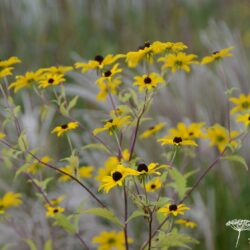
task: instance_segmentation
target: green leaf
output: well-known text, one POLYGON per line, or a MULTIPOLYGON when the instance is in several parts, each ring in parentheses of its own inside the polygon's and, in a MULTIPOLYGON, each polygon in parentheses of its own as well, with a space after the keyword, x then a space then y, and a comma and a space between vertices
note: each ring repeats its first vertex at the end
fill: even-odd
POLYGON ((177 169, 173 168, 169 170, 170 177, 172 178, 174 182, 170 183, 169 186, 171 186, 176 190, 178 194, 180 199, 182 199, 184 196, 187 190, 187 178, 178 171, 177 169))
POLYGON ((76 103, 77 105, 77 101, 79 97, 80 96, 75 96, 69 103, 68 108, 67 106, 67 110, 68 114, 70 110, 74 107, 75 107, 76 103))
POLYGON ((56 214, 54 217, 55 220, 54 225, 58 225, 60 226, 66 231, 71 234, 75 234, 76 232, 76 228, 75 230, 74 224, 71 223, 71 218, 66 216, 63 214, 56 214))
POLYGON ((221 157, 222 160, 226 160, 234 162, 237 162, 244 166, 246 169, 247 170, 248 170, 248 166, 245 159, 241 156, 239 155, 231 155, 227 156, 221 157))
POLYGON ((25 135, 24 130, 20 135, 18 139, 18 145, 20 149, 22 152, 26 152, 26 151, 28 148, 28 140, 26 134, 25 135))
POLYGON ((53 250, 52 241, 50 238, 49 240, 47 240, 44 246, 44 250, 53 250))
POLYGON ((29 239, 26 239, 25 241, 29 246, 30 250, 37 250, 37 248, 33 241, 29 239))
POLYGON ((122 227, 123 227, 123 225, 120 221, 115 215, 112 211, 105 208, 90 208, 92 209, 81 210, 80 213, 83 214, 92 214, 97 216, 100 217, 104 218, 116 224, 117 226, 122 227))
POLYGON ((27 163, 25 163, 25 164, 18 168, 18 169, 15 174, 14 179, 15 179, 22 173, 26 172, 27 168, 31 165, 27 163))
POLYGON ((172 232, 168 233, 160 232, 157 238, 157 239, 153 240, 152 245, 153 248, 158 248, 162 250, 167 250, 171 247, 181 247, 189 249, 193 249, 187 244, 196 244, 200 243, 196 240, 184 234, 180 234, 175 228, 172 232))
POLYGON ((126 222, 126 224, 131 220, 135 218, 141 216, 143 216, 146 217, 144 216, 148 217, 147 213, 146 215, 144 211, 139 210, 135 210, 129 217, 126 222))
POLYGON ((9 244, 4 244, 1 248, 1 250, 6 250, 10 247, 14 246, 16 244, 12 243, 7 243, 9 244))

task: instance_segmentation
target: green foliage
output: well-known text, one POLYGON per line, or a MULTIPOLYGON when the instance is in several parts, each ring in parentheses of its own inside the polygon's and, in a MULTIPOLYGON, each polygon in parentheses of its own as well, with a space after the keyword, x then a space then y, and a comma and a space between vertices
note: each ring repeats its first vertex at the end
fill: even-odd
POLYGON ((246 170, 248 170, 248 166, 246 161, 242 156, 238 155, 227 155, 229 156, 225 156, 221 157, 222 160, 226 160, 230 162, 233 162, 238 163, 243 166, 244 166, 246 170))
POLYGON ((75 234, 77 231, 76 227, 75 226, 72 221, 72 216, 67 216, 63 214, 56 214, 54 217, 55 220, 54 225, 57 225, 61 227, 67 232, 71 234, 75 234))
POLYGON ((25 241, 28 245, 30 250, 37 250, 37 248, 34 242, 30 239, 26 239, 25 241))

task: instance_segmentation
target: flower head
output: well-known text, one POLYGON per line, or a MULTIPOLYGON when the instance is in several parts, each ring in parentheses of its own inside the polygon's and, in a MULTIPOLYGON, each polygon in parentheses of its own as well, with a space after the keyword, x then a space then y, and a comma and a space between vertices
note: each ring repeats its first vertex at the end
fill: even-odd
POLYGON ((231 113, 232 114, 236 113, 237 112, 243 112, 250 111, 250 94, 246 95, 244 94, 240 94, 240 96, 238 98, 234 97, 230 98, 229 100, 236 105, 232 108, 231 113))
MULTIPOLYGON (((113 249, 120 250, 125 250, 125 243, 124 232, 122 231, 118 232, 112 231, 108 232, 104 231, 97 236, 96 236, 92 239, 92 243, 97 244, 99 245, 97 249, 98 250, 109 250, 113 249)), ((128 242, 130 245, 133 241, 132 238, 128 237, 128 242)))
POLYGON ((196 223, 189 220, 183 219, 179 219, 177 220, 173 223, 183 225, 187 227, 192 228, 192 229, 196 227, 198 225, 196 223))
POLYGON ((163 69, 166 68, 171 68, 172 72, 174 73, 178 70, 183 70, 187 72, 190 72, 190 65, 198 63, 198 62, 194 60, 197 56, 193 54, 187 54, 183 52, 180 52, 176 54, 168 54, 164 57, 159 58, 159 61, 163 61, 164 63, 162 67, 163 69))
POLYGON ((104 131, 109 131, 109 134, 112 135, 115 129, 118 129, 123 127, 129 124, 130 124, 130 116, 127 116, 123 117, 116 117, 113 119, 106 121, 104 127, 100 128, 98 128, 94 129, 93 134, 95 135, 104 131))
POLYGON ((165 127, 166 124, 163 122, 156 124, 153 126, 144 131, 140 136, 141 139, 144 139, 150 137, 150 136, 155 134, 159 131, 164 127, 165 127))
POLYGON ((167 145, 165 144, 169 145, 182 146, 198 146, 195 141, 188 139, 183 138, 185 137, 178 136, 166 135, 166 136, 157 140, 159 142, 161 142, 161 145, 167 145))
POLYGON ((2 78, 6 76, 12 75, 12 70, 15 69, 11 66, 18 63, 21 63, 21 60, 19 58, 15 57, 11 57, 6 60, 0 60, 0 78, 2 78))
POLYGON ((4 195, 0 200, 0 214, 3 213, 5 213, 5 210, 11 207, 15 207, 19 206, 22 202, 21 198, 21 194, 20 193, 8 192, 4 194, 4 195))
POLYGON ((148 165, 144 163, 138 163, 137 166, 138 175, 151 174, 155 174, 159 175, 162 173, 156 171, 160 169, 162 168, 164 168, 167 166, 165 165, 160 165, 157 163, 151 163, 148 165))
POLYGON ((181 42, 175 42, 177 43, 169 42, 164 42, 156 41, 152 43, 152 49, 155 54, 156 54, 164 52, 173 53, 177 53, 187 48, 187 46, 181 42))
POLYGON ((146 183, 145 187, 147 192, 154 192, 158 189, 161 188, 162 184, 162 181, 158 178, 154 178, 154 179, 146 183))
POLYGON ((172 204, 169 203, 167 204, 163 207, 158 210, 158 212, 165 213, 167 215, 171 215, 171 214, 175 216, 179 215, 179 214, 183 215, 185 210, 187 210, 191 209, 184 204, 178 204, 180 205, 172 204))
POLYGON ((76 128, 80 125, 79 124, 78 122, 69 122, 69 123, 61 125, 62 126, 58 126, 53 129, 51 133, 57 133, 57 136, 61 136, 62 135, 68 131, 76 128))
POLYGON ((245 127, 248 127, 250 124, 250 114, 248 113, 244 114, 238 115, 236 121, 239 122, 243 123, 245 127))
POLYGON ((103 189, 106 193, 108 193, 110 189, 111 189, 117 185, 122 186, 125 178, 130 175, 134 175, 134 176, 138 175, 138 172, 136 170, 126 167, 122 165, 118 165, 111 173, 109 176, 104 176, 101 181, 101 186, 100 184, 99 190, 103 189))
POLYGON ((99 69, 101 70, 106 66, 114 63, 119 59, 124 57, 126 56, 122 54, 112 55, 110 54, 104 57, 101 55, 96 55, 94 59, 92 60, 90 60, 86 63, 81 62, 77 62, 75 65, 76 68, 81 68, 83 73, 89 70, 95 69, 99 69))
POLYGON ((63 208, 59 206, 46 206, 47 210, 46 215, 48 217, 53 217, 57 214, 64 212, 64 208, 63 208))
MULTIPOLYGON (((36 159, 28 166, 27 171, 29 173, 36 174, 43 166, 43 164, 42 164, 37 160, 36 159)), ((43 156, 41 159, 42 162, 47 163, 51 161, 52 159, 48 156, 43 156)))
POLYGON ((229 136, 229 131, 225 128, 222 126, 218 124, 215 124, 215 125, 207 129, 207 134, 204 136, 210 140, 210 146, 217 146, 218 149, 221 153, 229 143, 231 144, 230 145, 234 147, 237 146, 237 142, 235 140, 231 141, 230 140, 230 138, 232 138, 238 135, 240 133, 237 131, 231 131, 231 133, 229 136))
POLYGON ((201 64, 206 64, 210 63, 214 61, 217 61, 225 57, 228 57, 233 55, 229 52, 234 48, 232 47, 228 47, 230 48, 221 49, 223 50, 213 52, 212 55, 204 57, 201 62, 201 64))
POLYGON ((45 74, 43 74, 40 78, 38 82, 39 84, 39 88, 47 88, 47 87, 59 85, 61 83, 65 81, 64 75, 63 74, 47 73, 45 74))
POLYGON ((138 76, 134 77, 135 80, 134 85, 138 85, 139 87, 139 91, 150 90, 154 89, 160 84, 164 82, 163 78, 156 73, 153 72, 148 75, 144 74, 143 76, 138 76))

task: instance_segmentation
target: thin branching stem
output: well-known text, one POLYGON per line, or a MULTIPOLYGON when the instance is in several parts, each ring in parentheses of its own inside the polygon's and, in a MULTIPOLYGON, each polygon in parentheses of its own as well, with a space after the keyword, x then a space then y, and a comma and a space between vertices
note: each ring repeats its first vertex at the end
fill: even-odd
POLYGON ((124 232, 125 244, 126 250, 129 250, 128 239, 127 221, 128 217, 128 211, 127 192, 125 184, 123 187, 124 195, 124 232))

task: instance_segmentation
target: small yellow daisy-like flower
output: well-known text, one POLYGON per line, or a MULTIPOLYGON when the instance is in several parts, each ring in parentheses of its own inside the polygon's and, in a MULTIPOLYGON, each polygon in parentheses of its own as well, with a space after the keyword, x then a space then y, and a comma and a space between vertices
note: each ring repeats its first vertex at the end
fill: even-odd
MULTIPOLYGON (((91 178, 92 176, 92 172, 94 168, 93 166, 87 166, 81 167, 76 169, 69 165, 61 168, 59 169, 73 176, 76 176, 80 178, 91 178)), ((59 177, 59 181, 65 182, 70 180, 71 179, 70 177, 66 175, 63 175, 59 177)))
MULTIPOLYGON (((58 197, 50 200, 51 205, 53 206, 57 206, 64 200, 65 196, 63 195, 62 195, 58 197)), ((46 206, 49 206, 47 203, 46 206)))
POLYGON ((204 57, 201 62, 201 64, 206 64, 210 63, 214 61, 217 61, 225 57, 228 57, 233 55, 229 52, 234 48, 232 47, 228 47, 230 48, 221 49, 223 50, 213 52, 212 55, 204 57))
POLYGON ((114 63, 119 59, 124 57, 126 56, 122 54, 112 55, 110 54, 104 57, 100 55, 96 55, 94 59, 95 60, 91 60, 86 63, 80 62, 75 63, 75 67, 77 68, 81 68, 83 73, 89 70, 96 69, 102 69, 106 66, 114 63))
POLYGON ((179 219, 177 220, 173 223, 183 225, 185 226, 193 229, 193 228, 197 227, 197 224, 194 222, 184 219, 179 219))
POLYGON ((156 73, 152 72, 154 73, 152 73, 148 75, 144 74, 143 76, 138 76, 134 77, 134 81, 135 79, 134 85, 138 85, 139 87, 139 91, 150 90, 155 89, 159 84, 164 83, 164 82, 163 78, 156 73))
MULTIPOLYGON (((231 146, 235 147, 237 146, 237 142, 233 140, 233 141, 230 142, 230 140, 229 131, 225 128, 222 126, 218 124, 216 124, 211 127, 207 129, 207 134, 204 136, 210 140, 210 146, 216 146, 221 153, 229 143, 229 141, 231 146)), ((238 131, 231 131, 231 138, 236 137, 239 133, 238 131)))
POLYGON ((130 120, 131 117, 130 116, 127 116, 123 117, 115 117, 115 118, 110 120, 106 122, 105 123, 104 127, 100 128, 98 128, 94 129, 93 134, 95 135, 102 132, 107 131, 109 131, 109 134, 112 135, 115 129, 118 129, 123 127, 131 123, 130 120))
POLYGON ((180 136, 174 136, 168 135, 164 137, 157 140, 159 142, 161 142, 161 145, 167 145, 165 144, 169 145, 184 146, 198 146, 195 141, 188 139, 183 138, 180 136))
POLYGON ((0 132, 0 139, 3 139, 7 136, 5 134, 0 132))
POLYGON ((245 112, 250 110, 250 94, 246 95, 244 94, 240 94, 240 96, 238 98, 234 97, 230 98, 229 100, 236 105, 232 108, 231 113, 232 114, 236 113, 237 112, 245 112))
POLYGON ((172 72, 174 73, 178 70, 183 70, 187 72, 190 72, 190 65, 198 63, 198 62, 194 60, 197 56, 193 54, 187 54, 183 52, 180 52, 176 54, 168 54, 164 57, 159 58, 158 61, 163 61, 164 63, 162 67, 163 69, 166 68, 171 68, 172 72))
POLYGON ((149 62, 151 63, 153 61, 152 54, 153 52, 151 44, 148 42, 146 42, 142 47, 141 45, 137 51, 131 51, 126 54, 126 61, 128 65, 128 67, 135 68, 142 59, 144 58, 149 62))
POLYGON ((109 93, 115 95, 117 94, 117 89, 121 83, 121 80, 118 78, 113 78, 115 79, 111 79, 106 82, 104 81, 99 82, 98 85, 99 89, 99 93, 97 94, 96 99, 100 101, 105 101, 108 94, 109 93))
POLYGON ((59 206, 48 206, 50 205, 46 206, 47 210, 46 215, 48 217, 53 217, 57 214, 64 212, 64 208, 63 208, 59 206))
POLYGON ((166 123, 162 122, 160 123, 159 123, 151 127, 143 132, 140 136, 141 139, 144 139, 149 137, 155 134, 159 131, 164 127, 165 127, 166 123))
POLYGON ((205 123, 192 123, 189 125, 187 125, 181 122, 182 123, 178 123, 176 128, 172 128, 168 130, 168 133, 173 136, 184 138, 186 140, 191 140, 195 138, 199 138, 204 137, 204 135, 201 129, 204 127, 205 123))
MULTIPOLYGON (((26 171, 29 173, 36 174, 43 166, 43 164, 42 164, 37 160, 35 159, 28 167, 26 171)), ((52 159, 48 156, 43 156, 41 159, 41 161, 45 163, 49 163, 52 159)))
POLYGON ((9 87, 9 89, 10 89, 14 88, 14 92, 16 92, 25 87, 27 87, 31 86, 31 84, 38 81, 40 77, 41 72, 39 70, 35 72, 26 72, 25 75, 20 75, 16 76, 16 81, 12 82, 9 87))
POLYGON ((5 212, 5 210, 11 207, 18 207, 21 203, 22 205, 21 195, 20 193, 8 192, 0 199, 0 214, 6 213, 5 212))
POLYGON ((141 163, 137 164, 137 167, 138 175, 151 174, 155 174, 160 175, 161 173, 156 171, 162 168, 166 168, 166 165, 160 165, 157 163, 151 163, 148 165, 144 163, 141 163))
POLYGON ((59 85, 60 83, 65 82, 65 79, 63 74, 45 73, 47 74, 43 74, 38 82, 39 84, 39 88, 47 88, 47 87, 59 85))
MULTIPOLYGON (((92 239, 92 243, 97 244, 98 244, 98 246, 97 250, 125 250, 125 241, 124 232, 122 231, 118 232, 114 231, 108 231, 110 232, 103 231, 97 236, 96 236, 92 239)), ((133 241, 132 238, 128 237, 128 242, 130 245, 133 241)))
POLYGON ((12 75, 12 70, 15 68, 11 67, 11 66, 18 63, 21 63, 21 60, 19 58, 15 57, 11 57, 6 60, 0 60, 0 78, 2 78, 6 76, 12 75))
POLYGON ((185 210, 187 210, 191 209, 184 204, 178 204, 180 205, 172 204, 169 203, 167 204, 163 207, 158 210, 158 212, 165 213, 167 215, 171 215, 176 216, 180 214, 183 215, 185 210))
POLYGON ((57 133, 57 136, 61 136, 62 135, 68 131, 76 128, 80 125, 79 124, 78 122, 69 122, 69 123, 61 125, 62 126, 58 126, 53 129, 51 133, 57 133))
POLYGON ((154 191, 158 189, 161 188, 162 184, 162 181, 158 178, 155 178, 149 182, 146 183, 145 187, 147 192, 156 192, 154 191))
POLYGON ((104 192, 108 193, 109 191, 109 190, 118 185, 121 186, 123 185, 123 182, 126 177, 131 175, 135 176, 138 175, 138 171, 135 170, 124 166, 122 165, 118 165, 111 173, 109 176, 104 176, 101 181, 101 186, 100 184, 99 190, 103 189, 104 191, 104 192))
POLYGON ((74 67, 68 66, 50 66, 52 67, 40 69, 42 73, 45 72, 58 75, 64 74, 74 69, 72 68, 74 67))
POLYGON ((236 121, 239 122, 243 123, 245 127, 248 127, 250 124, 250 114, 248 113, 244 114, 238 115, 236 121))
POLYGON ((181 42, 174 43, 172 42, 164 42, 156 41, 152 43, 152 49, 155 54, 161 53, 164 52, 173 53, 177 53, 187 48, 187 46, 181 42))

